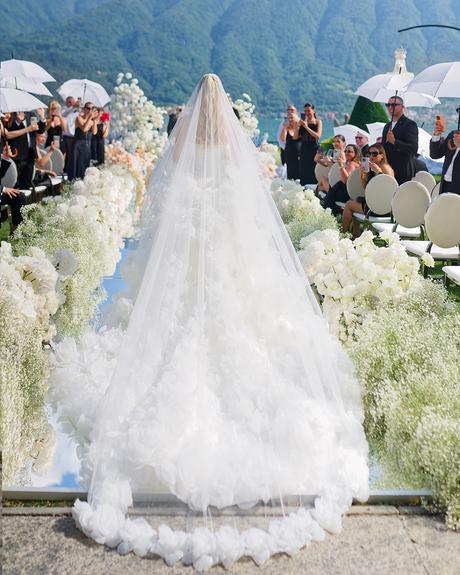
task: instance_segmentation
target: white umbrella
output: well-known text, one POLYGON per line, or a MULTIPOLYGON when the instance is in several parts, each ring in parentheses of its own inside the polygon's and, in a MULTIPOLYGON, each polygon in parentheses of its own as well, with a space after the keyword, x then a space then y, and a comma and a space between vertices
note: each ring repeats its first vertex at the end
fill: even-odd
POLYGON ((334 128, 334 135, 344 135, 345 139, 347 145, 352 144, 356 144, 355 140, 355 136, 356 136, 358 132, 369 137, 369 133, 362 129, 354 125, 350 124, 345 124, 334 128))
POLYGON ((393 97, 396 91, 400 92, 407 86, 413 77, 413 74, 401 74, 388 73, 384 74, 379 74, 372 77, 367 80, 362 84, 358 88, 355 92, 356 95, 360 95, 369 99, 372 101, 387 101, 375 98, 380 98, 381 91, 389 91, 393 97))
POLYGON ((81 98, 83 104, 89 101, 99 107, 103 107, 110 101, 110 97, 101 84, 85 79, 72 79, 67 81, 59 87, 57 91, 64 100, 68 97, 71 96, 75 98, 81 98))
POLYGON ((408 90, 415 91, 430 95, 434 97, 456 97, 460 98, 460 62, 448 62, 430 66, 415 76, 408 86, 408 90))
POLYGON ((0 78, 9 78, 18 76, 26 77, 41 82, 54 82, 55 80, 44 68, 33 62, 21 60, 12 59, 0 62, 0 78))
POLYGON ((34 80, 23 76, 16 76, 18 77, 0 78, 0 87, 11 88, 21 90, 35 94, 41 95, 52 96, 52 94, 44 84, 40 82, 34 80))
POLYGON ((369 140, 369 144, 376 143, 378 138, 383 136, 382 135, 383 128, 386 124, 382 122, 372 122, 374 123, 366 124, 370 135, 369 140))
POLYGON ((2 113, 6 112, 29 111, 38 109, 47 107, 38 99, 34 96, 26 92, 19 90, 7 88, 0 88, 0 110, 2 113))

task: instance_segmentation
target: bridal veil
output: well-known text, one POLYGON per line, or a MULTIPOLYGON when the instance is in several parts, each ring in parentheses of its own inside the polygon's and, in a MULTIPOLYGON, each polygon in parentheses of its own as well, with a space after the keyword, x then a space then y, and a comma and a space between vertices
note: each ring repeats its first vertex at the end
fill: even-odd
POLYGON ((98 415, 87 459, 92 472, 88 503, 77 501, 73 513, 79 527, 95 540, 127 552, 162 555, 168 563, 180 560, 202 570, 218 562, 227 565, 245 554, 260 562, 276 552, 294 552, 312 539, 323 537, 323 530, 338 531, 341 517, 355 497, 365 501, 368 487, 367 446, 363 432, 360 393, 349 359, 328 330, 273 201, 258 162, 256 149, 241 128, 218 77, 209 73, 201 79, 173 130, 171 140, 152 177, 142 223, 142 236, 130 268, 130 291, 135 302, 116 365, 98 415), (264 529, 253 527, 241 530, 226 521, 218 528, 207 524, 191 529, 177 529, 170 521, 156 529, 145 519, 129 517, 133 493, 146 492, 157 482, 190 508, 206 517, 214 510, 239 509, 310 496, 315 503, 267 522, 264 529))

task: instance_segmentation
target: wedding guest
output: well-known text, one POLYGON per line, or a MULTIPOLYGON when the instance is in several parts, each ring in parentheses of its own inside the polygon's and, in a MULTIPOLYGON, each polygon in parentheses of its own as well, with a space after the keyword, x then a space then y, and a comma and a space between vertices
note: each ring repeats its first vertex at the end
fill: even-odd
MULTIPOLYGON (((11 210, 12 230, 13 232, 22 221, 21 208, 26 204, 26 197, 19 189, 3 186, 1 184, 1 180, 6 173, 12 161, 11 158, 11 150, 9 145, 4 139, 2 147, 2 154, 0 162, 0 205, 9 205, 11 210)), ((3 136, 5 136, 5 132, 3 132, 3 136)))
MULTIPOLYGON (((383 145, 379 142, 370 146, 368 153, 369 163, 369 169, 367 172, 362 165, 360 168, 361 181, 364 188, 371 179, 377 175, 382 174, 386 174, 394 177, 394 171, 388 161, 383 145)), ((351 223, 353 220, 353 238, 360 236, 360 223, 352 218, 354 213, 367 213, 368 209, 365 203, 365 197, 359 197, 354 200, 351 199, 346 202, 342 216, 342 229, 343 233, 348 232, 351 223)))
POLYGON ((96 165, 104 164, 105 158, 105 141, 109 134, 110 126, 110 117, 108 113, 103 110, 105 109, 101 108, 97 108, 98 114, 96 121, 97 127, 97 131, 91 140, 91 159, 95 161, 96 165))
POLYGON ((301 139, 300 160, 300 185, 316 184, 317 180, 315 174, 315 156, 318 149, 318 141, 322 134, 322 121, 317 117, 314 105, 307 102, 304 106, 304 113, 299 122, 299 135, 301 139))
POLYGON ((17 185, 18 189, 28 189, 32 187, 32 181, 36 151, 36 133, 44 133, 46 125, 43 109, 37 109, 38 119, 37 116, 32 116, 23 112, 17 112, 13 114, 13 121, 6 135, 12 150, 12 156, 16 166, 18 174, 17 185))
POLYGON ((75 123, 75 131, 72 155, 72 163, 70 167, 69 180, 77 178, 83 178, 86 170, 89 167, 91 158, 91 137, 97 133, 97 123, 98 112, 91 102, 86 102, 82 111, 77 117, 75 123))
POLYGON ((179 116, 182 111, 182 107, 178 106, 174 109, 176 110, 171 110, 168 114, 169 118, 168 123, 166 128, 168 137, 169 137, 176 123, 179 116))
POLYGON ((67 126, 67 120, 63 116, 61 112, 61 107, 58 101, 54 100, 51 100, 48 106, 46 125, 47 137, 45 147, 49 147, 55 137, 59 137, 59 148, 62 148, 62 138, 67 126))
MULTIPOLYGON (((340 153, 340 155, 344 155, 346 141, 344 135, 337 134, 332 141, 332 150, 338 150, 340 153)), ((327 155, 324 155, 323 151, 320 147, 315 156, 314 161, 326 167, 331 167, 334 163, 332 158, 327 155)), ((318 183, 317 190, 318 191, 328 192, 330 188, 328 177, 327 176, 320 179, 318 183)))
POLYGON ((286 161, 285 156, 285 149, 286 141, 280 138, 282 134, 287 115, 297 113, 296 107, 292 104, 288 104, 286 111, 286 114, 283 119, 280 123, 278 128, 277 135, 278 144, 280 149, 280 156, 282 165, 285 165, 286 161))
POLYGON ((62 111, 62 116, 65 120, 67 124, 65 128, 63 126, 62 143, 62 149, 65 159, 64 172, 68 175, 73 163, 72 156, 74 139, 75 129, 75 122, 80 112, 80 101, 71 96, 68 96, 65 101, 65 107, 62 111))
POLYGON ((286 120, 283 125, 283 129, 280 136, 281 140, 285 140, 285 155, 287 170, 287 179, 294 180, 300 180, 300 156, 301 140, 299 134, 299 118, 296 112, 293 113, 289 113, 286 120))
POLYGON ((340 180, 333 186, 331 188, 322 202, 324 208, 330 208, 334 215, 338 215, 340 212, 339 208, 336 206, 336 202, 346 202, 350 199, 348 193, 346 185, 348 178, 351 171, 360 167, 361 155, 358 147, 352 143, 346 146, 344 154, 340 156, 337 162, 339 167, 340 180))
POLYGON ((399 185, 412 179, 415 174, 415 160, 418 148, 418 128, 416 123, 404 115, 404 101, 400 96, 395 96, 390 98, 386 105, 392 119, 383 127, 382 140, 388 160, 394 171, 395 177, 399 185))
POLYGON ((361 157, 366 157, 369 149, 369 144, 368 146, 369 138, 369 134, 368 134, 363 131, 358 131, 356 135, 355 136, 355 142, 356 144, 359 148, 361 153, 361 157))
POLYGON ((460 194, 460 131, 452 131, 444 138, 445 127, 443 119, 439 116, 435 123, 434 132, 430 142, 430 156, 434 159, 438 159, 444 157, 444 161, 442 169, 442 175, 440 189, 440 193, 451 193, 460 194))

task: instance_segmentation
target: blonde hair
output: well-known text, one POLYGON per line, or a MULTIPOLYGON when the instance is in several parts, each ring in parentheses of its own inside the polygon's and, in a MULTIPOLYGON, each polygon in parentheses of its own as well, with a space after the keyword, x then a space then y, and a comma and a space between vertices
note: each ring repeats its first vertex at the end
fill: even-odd
POLYGON ((202 77, 199 86, 201 93, 201 100, 197 128, 196 142, 200 144, 212 145, 223 144, 226 140, 223 127, 223 111, 221 108, 221 99, 219 96, 220 80, 215 74, 207 74, 202 77))

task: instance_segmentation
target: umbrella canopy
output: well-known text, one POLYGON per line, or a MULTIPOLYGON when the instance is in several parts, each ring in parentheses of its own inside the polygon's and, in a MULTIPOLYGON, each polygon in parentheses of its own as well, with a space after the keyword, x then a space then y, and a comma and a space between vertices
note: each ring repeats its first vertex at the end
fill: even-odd
POLYGON ((344 135, 345 139, 347 145, 352 144, 356 144, 355 137, 358 133, 358 132, 369 137, 369 133, 362 129, 354 125, 350 124, 345 124, 334 128, 334 135, 344 135))
POLYGON ((41 82, 51 82, 56 80, 43 68, 34 62, 21 60, 12 59, 0 62, 0 78, 8 78, 20 76, 32 79, 41 82))
POLYGON ((383 128, 386 124, 382 122, 373 122, 375 123, 366 124, 367 127, 369 131, 370 136, 369 141, 370 144, 375 143, 379 137, 382 137, 383 128))
POLYGON ((375 102, 387 102, 389 98, 394 97, 397 93, 403 98, 406 107, 427 107, 431 108, 440 103, 439 99, 428 94, 422 93, 406 88, 413 78, 413 74, 408 73, 404 75, 394 74, 380 74, 372 77, 358 87, 355 94, 365 97, 375 102))
POLYGON ((2 113, 6 112, 29 111, 39 108, 45 108, 46 106, 34 96, 26 92, 19 90, 7 88, 0 88, 0 110, 2 113))
POLYGON ((430 95, 434 97, 456 97, 460 98, 460 62, 448 62, 430 66, 418 74, 410 83, 406 89, 430 95))
POLYGON ((52 97, 52 94, 44 84, 40 82, 34 80, 23 76, 19 76, 13 77, 0 78, 0 87, 17 89, 32 93, 34 94, 50 96, 52 97))
POLYGON ((387 91, 394 95, 396 91, 402 91, 409 83, 413 79, 413 74, 408 73, 404 74, 399 74, 387 73, 385 74, 379 74, 372 77, 367 80, 362 84, 358 88, 355 92, 356 95, 360 95, 369 99, 372 101, 387 101, 383 100, 377 99, 382 90, 387 91))
POLYGON ((67 81, 59 87, 57 91, 64 100, 68 97, 71 96, 75 98, 81 98, 82 102, 84 103, 89 101, 99 107, 103 107, 110 101, 110 97, 101 84, 85 79, 72 79, 67 81))

